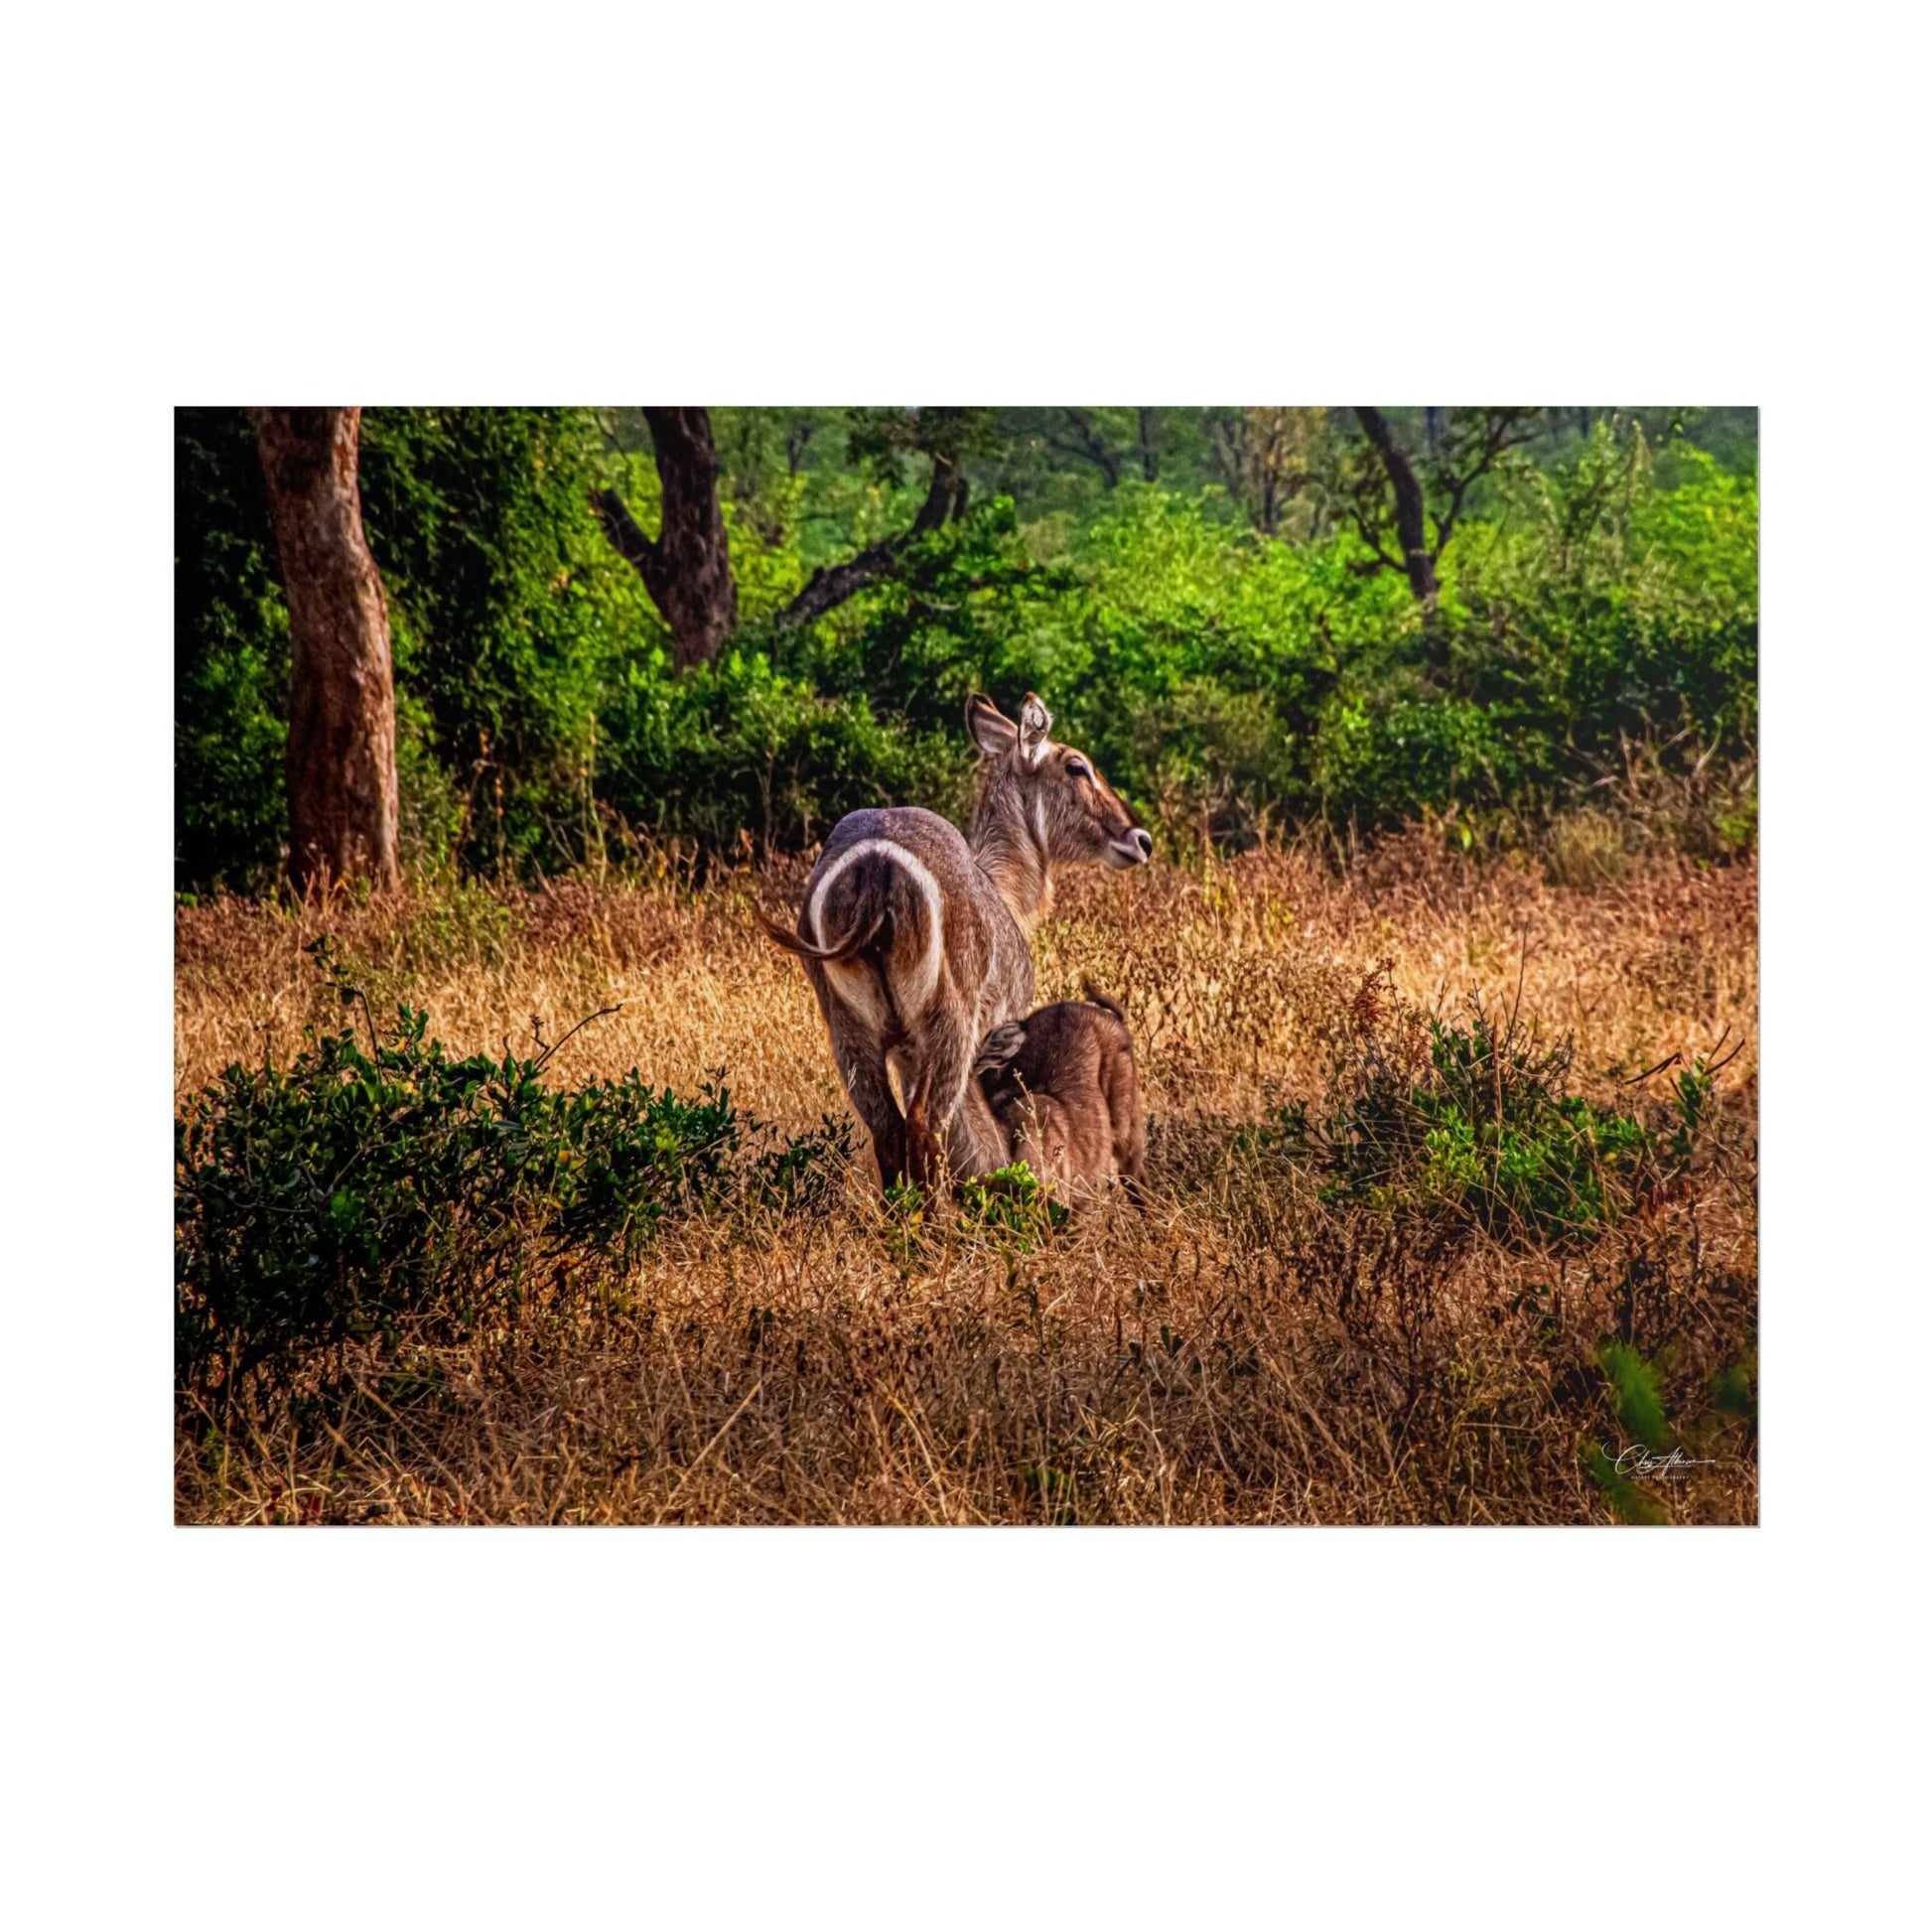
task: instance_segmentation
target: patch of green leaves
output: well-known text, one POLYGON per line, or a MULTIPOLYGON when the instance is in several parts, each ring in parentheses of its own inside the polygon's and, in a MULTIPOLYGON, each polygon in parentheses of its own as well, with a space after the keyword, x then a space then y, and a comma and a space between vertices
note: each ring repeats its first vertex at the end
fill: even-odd
POLYGON ((850 1122, 825 1115, 818 1130, 789 1139, 754 1158, 745 1173, 745 1195, 752 1204, 783 1211, 815 1212, 830 1203, 853 1150, 850 1122))
MULTIPOLYGON (((189 1103, 176 1128, 177 1358, 183 1377, 205 1383, 253 1373, 284 1381, 303 1354, 348 1341, 459 1338, 513 1315, 534 1288, 562 1283, 580 1268, 623 1265, 670 1219, 701 1209, 725 1187, 742 1127, 727 1089, 709 1084, 694 1098, 654 1089, 634 1072, 573 1089, 550 1087, 542 1077, 561 1040, 529 1056, 452 1058, 429 1034, 426 1014, 403 1005, 391 1036, 381 1040, 362 993, 320 941, 313 950, 345 1004, 360 1005, 367 1032, 314 1033, 291 1065, 232 1066, 189 1103)), ((775 1164, 794 1193, 819 1157, 816 1150, 775 1164)))
POLYGON ((1047 1192, 1026 1162, 1022 1161, 965 1181, 961 1190, 961 1230, 969 1234, 990 1234, 1023 1253, 1047 1243, 1070 1220, 1070 1211, 1047 1192))
POLYGON ((1598 1363, 1614 1394, 1619 1422, 1629 1438, 1655 1451, 1668 1448, 1670 1435, 1661 1387, 1655 1371, 1635 1349, 1621 1342, 1607 1342, 1598 1352, 1598 1363))
POLYGON ((1283 1117, 1277 1140, 1291 1154, 1306 1150, 1328 1172, 1323 1197, 1428 1213, 1511 1241, 1564 1243, 1588 1239, 1687 1172, 1713 1111, 1713 1075, 1701 1060, 1680 1076, 1661 1126, 1567 1091, 1573 1053, 1570 1040, 1546 1046, 1533 1023, 1496 1022, 1472 994, 1461 1025, 1390 1011, 1369 996, 1335 1058, 1326 1120, 1283 1117))
POLYGON ((1604 1496, 1613 1514, 1624 1523, 1652 1526, 1668 1523, 1670 1518, 1668 1507, 1658 1496, 1645 1489, 1617 1467, 1613 1458, 1599 1445, 1591 1445, 1585 1453, 1586 1468, 1592 1482, 1604 1496))

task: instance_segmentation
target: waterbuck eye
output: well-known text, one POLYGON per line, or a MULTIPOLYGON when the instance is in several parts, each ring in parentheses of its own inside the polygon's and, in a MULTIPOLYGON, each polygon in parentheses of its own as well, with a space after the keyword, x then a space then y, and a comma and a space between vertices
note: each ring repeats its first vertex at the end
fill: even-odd
POLYGON ((1090 779, 1094 776, 1091 767, 1079 757, 1070 758, 1065 767, 1067 775, 1074 777, 1085 777, 1090 779))

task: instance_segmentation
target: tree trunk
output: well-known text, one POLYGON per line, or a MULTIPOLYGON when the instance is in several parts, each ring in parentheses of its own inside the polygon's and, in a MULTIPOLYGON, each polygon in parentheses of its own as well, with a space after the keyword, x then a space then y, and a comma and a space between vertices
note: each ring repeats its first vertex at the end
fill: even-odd
MULTIPOLYGON (((593 490, 591 501, 613 546, 638 571, 651 598, 671 627, 675 667, 710 661, 737 625, 738 604, 718 501, 719 470, 706 409, 646 409, 664 496, 660 537, 653 540, 638 525, 616 489, 593 490)), ((816 569, 798 596, 771 620, 782 625, 808 623, 895 570, 911 542, 965 516, 971 490, 964 463, 956 454, 934 453, 927 493, 909 529, 884 539, 839 565, 816 569)))
POLYGON ((1151 484, 1157 482, 1159 465, 1155 429, 1155 411, 1151 408, 1139 408, 1138 413, 1139 439, 1143 480, 1151 484))
POLYGON ((287 772, 291 826, 290 871, 297 888, 363 878, 380 890, 398 885, 395 708, 390 638, 382 585, 364 538, 357 482, 359 408, 257 409, 248 411, 260 454, 290 619, 291 663, 287 772))
POLYGON ((1368 441, 1376 452, 1394 490, 1397 533, 1412 594, 1427 609, 1434 610, 1439 590, 1434 560, 1427 546, 1425 495, 1405 453, 1400 449, 1379 409, 1358 407, 1355 412, 1368 441))
POLYGON ((656 540, 646 536, 614 490, 598 490, 592 498, 612 543, 638 570, 647 592, 670 627, 673 663, 678 670, 713 661, 738 622, 738 602, 718 493, 719 466, 707 409, 648 407, 642 411, 651 432, 661 490, 660 532, 656 540))

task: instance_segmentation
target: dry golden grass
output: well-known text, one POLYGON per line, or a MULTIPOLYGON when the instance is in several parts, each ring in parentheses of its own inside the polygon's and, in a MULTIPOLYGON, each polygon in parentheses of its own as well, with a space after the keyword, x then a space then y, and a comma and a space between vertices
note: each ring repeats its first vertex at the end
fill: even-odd
MULTIPOLYGON (((557 1307, 534 1338, 486 1340, 396 1371, 370 1361, 322 1419, 261 1429, 184 1411, 178 1433, 178 1512, 184 1520, 460 1522, 1573 1522, 1609 1520, 1582 1458, 1591 1443, 1621 1444, 1594 1350, 1621 1327, 1652 1353, 1675 1419, 1698 1426, 1698 1466, 1647 1489, 1677 1521, 1754 1521, 1756 1460, 1747 1430, 1709 1416, 1710 1376, 1755 1341, 1755 869, 1636 859, 1589 891, 1552 885, 1540 867, 1451 861, 1416 838, 1387 844, 1342 879, 1300 853, 1257 853, 1223 866, 1070 880, 1036 942, 1041 1000, 1070 995, 1086 975, 1127 999, 1150 1111, 1152 1205, 1099 1209, 1036 1251, 958 1231, 942 1211, 913 1239, 881 1209, 862 1140, 840 1206, 818 1216, 734 1215, 678 1227, 638 1269, 621 1317, 557 1307), (1527 1251, 1321 1204, 1306 1175, 1242 1152, 1237 1129, 1286 1097, 1318 1100, 1335 1029, 1374 964, 1387 960, 1401 996, 1431 1010, 1475 989, 1576 1036, 1579 1083, 1595 1098, 1670 1053, 1746 1040, 1723 1078, 1725 1116, 1690 1190, 1565 1254, 1527 1251), (1531 1288, 1549 1289, 1550 1315, 1522 1311, 1531 1288)), ((524 895, 461 894, 295 912, 226 899, 178 914, 177 1099, 234 1060, 293 1054, 307 1023, 342 1024, 301 945, 334 930, 379 1005, 408 998, 453 1050, 499 1049, 621 1000, 563 1051, 554 1076, 576 1081, 630 1069, 685 1091, 721 1068, 742 1108, 793 1132, 845 1108, 802 973, 757 934, 749 874, 702 893, 567 882, 524 895)), ((801 874, 765 883, 772 903, 795 903, 801 874)))

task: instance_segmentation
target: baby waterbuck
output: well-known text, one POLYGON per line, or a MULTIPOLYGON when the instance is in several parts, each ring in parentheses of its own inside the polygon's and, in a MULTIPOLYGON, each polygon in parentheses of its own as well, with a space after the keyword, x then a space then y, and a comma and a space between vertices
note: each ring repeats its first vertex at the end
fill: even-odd
POLYGON ((1146 1140, 1132 1040, 1121 1005, 1088 983, 1084 1001, 1043 1006, 1022 1021, 1003 1024, 986 1036, 975 1064, 974 1075, 1004 1136, 1010 1161, 1025 1161, 1049 1193, 1067 1204, 1094 1197, 1117 1174, 1126 1182, 1130 1197, 1139 1200, 1145 1170, 1146 1140))
POLYGON ((1124 869, 1147 863, 1153 842, 1084 755, 1050 740, 1051 718, 1038 696, 1029 693, 1017 726, 982 695, 968 700, 966 720, 983 759, 980 790, 969 842, 949 821, 917 807, 850 812, 836 824, 809 878, 795 933, 759 914, 769 937, 801 958, 820 1006, 844 1082, 870 1134, 883 1187, 908 1176, 923 1188, 1005 1165, 1004 1139, 970 1073, 979 1043, 990 1030, 1028 1009, 1034 993, 1031 933, 1050 902, 1053 869, 1090 861, 1124 869), (904 1112, 894 1096, 891 1073, 899 1081, 904 1112))

